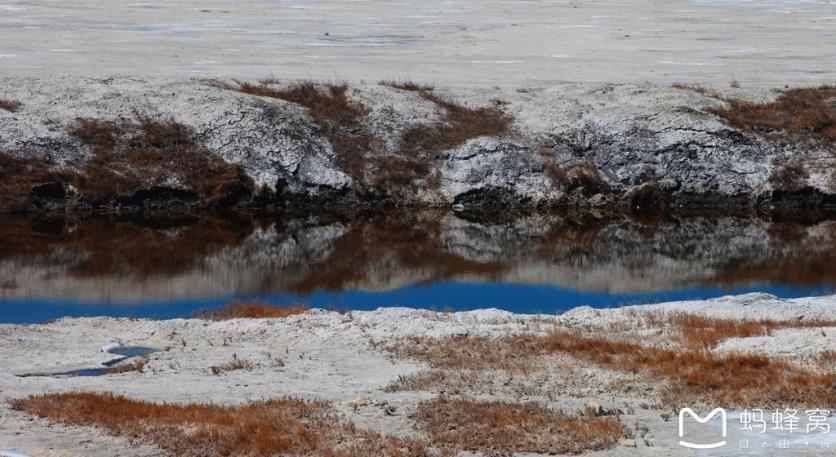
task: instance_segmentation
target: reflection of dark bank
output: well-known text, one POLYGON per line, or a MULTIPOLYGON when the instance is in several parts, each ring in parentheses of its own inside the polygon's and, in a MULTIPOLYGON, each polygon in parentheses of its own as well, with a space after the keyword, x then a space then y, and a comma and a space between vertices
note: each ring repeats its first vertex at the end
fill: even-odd
POLYGON ((695 215, 651 215, 524 213, 479 214, 427 211, 394 211, 387 213, 302 212, 205 214, 170 217, 117 216, 63 217, 8 216, 0 224, 0 322, 45 320, 67 315, 98 315, 167 317, 184 316, 234 300, 262 297, 269 303, 287 304, 303 302, 315 307, 337 306, 358 309, 397 305, 460 309, 500 307, 520 312, 554 311, 577 305, 614 306, 623 303, 710 297, 732 292, 764 291, 787 297, 832 293, 836 284, 836 221, 772 221, 753 216, 695 215))

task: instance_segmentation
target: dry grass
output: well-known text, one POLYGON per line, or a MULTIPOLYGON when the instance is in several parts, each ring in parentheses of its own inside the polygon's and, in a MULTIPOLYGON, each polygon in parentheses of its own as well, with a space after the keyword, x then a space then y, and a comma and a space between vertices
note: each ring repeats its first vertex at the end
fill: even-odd
POLYGON ((399 88, 418 92, 420 96, 445 110, 445 121, 432 124, 414 126, 403 131, 400 138, 398 151, 393 155, 386 157, 378 164, 374 179, 375 186, 398 191, 405 186, 419 179, 427 179, 428 183, 438 183, 437 179, 432 179, 432 174, 435 169, 432 164, 439 159, 441 152, 460 146, 471 139, 484 136, 494 137, 506 134, 513 119, 496 107, 469 108, 452 102, 432 93, 430 88, 412 84, 402 84, 399 88))
POLYGON ((249 370, 253 367, 252 363, 244 359, 239 359, 237 354, 233 354, 233 360, 222 364, 210 367, 210 371, 217 376, 228 372, 242 370, 249 370))
POLYGON ((114 122, 103 121, 92 119, 80 118, 76 122, 69 131, 70 134, 78 138, 98 152, 111 152, 115 147, 117 142, 124 133, 124 127, 114 122))
POLYGON ((309 310, 308 306, 303 304, 287 306, 280 306, 264 304, 257 300, 246 302, 241 302, 236 300, 227 304, 222 308, 215 310, 204 310, 194 315, 198 318, 218 321, 244 318, 251 319, 278 318, 283 318, 294 315, 302 314, 309 310))
POLYGON ((396 194, 416 180, 425 179, 429 185, 438 182, 433 163, 441 151, 458 146, 470 139, 482 136, 497 136, 506 132, 512 120, 499 109, 491 107, 471 109, 444 99, 432 93, 432 87, 409 82, 380 82, 380 84, 404 90, 414 91, 446 111, 446 121, 431 125, 420 125, 405 130, 401 135, 399 149, 389 154, 381 149, 382 139, 376 137, 364 123, 369 111, 362 103, 350 100, 347 94, 348 86, 344 84, 333 84, 320 87, 311 82, 303 82, 287 87, 277 87, 274 81, 268 81, 257 84, 242 82, 231 84, 213 81, 213 86, 254 95, 279 99, 304 106, 336 153, 339 166, 357 182, 370 186, 371 190, 384 194, 396 194))
POLYGON ((196 204, 202 207, 228 207, 251 195, 255 185, 239 166, 228 163, 194 142, 189 128, 172 120, 156 121, 146 117, 139 119, 137 125, 123 125, 81 118, 70 132, 93 148, 95 156, 86 163, 78 187, 83 197, 97 205, 142 205, 144 200, 172 198, 196 204), (182 188, 168 188, 165 183, 174 181, 181 184, 182 188))
POLYGON ((0 109, 14 113, 20 110, 23 105, 18 101, 6 99, 0 99, 0 109))
POLYGON ((341 421, 327 403, 286 398, 235 405, 157 403, 135 400, 107 393, 60 393, 37 395, 10 401, 11 408, 67 425, 100 427, 111 434, 154 444, 172 454, 184 457, 311 455, 326 457, 423 457, 438 456, 451 457, 463 451, 480 451, 488 455, 510 455, 515 452, 573 453, 611 448, 625 433, 625 427, 615 418, 596 417, 588 414, 568 415, 534 403, 475 402, 468 399, 439 398, 420 403, 413 417, 427 438, 400 438, 358 429, 352 424, 341 421))
POLYGON ((363 104, 349 99, 347 94, 348 86, 344 84, 330 84, 321 89, 313 82, 302 82, 286 88, 273 87, 270 82, 255 84, 237 81, 234 85, 215 83, 221 87, 253 95, 278 99, 304 106, 320 129, 322 134, 329 142, 337 155, 339 166, 354 179, 363 182, 365 178, 365 156, 371 150, 375 139, 362 125, 369 111, 363 104))
POLYGON ((446 123, 427 126, 416 126, 404 132, 401 138, 401 144, 402 154, 420 155, 429 152, 435 153, 456 147, 471 139, 483 136, 495 137, 506 133, 513 119, 499 109, 494 107, 470 108, 460 105, 436 95, 429 91, 421 90, 420 95, 425 99, 432 102, 446 112, 446 123))
MULTIPOLYGON (((673 321, 686 336, 682 337, 682 346, 669 348, 646 346, 636 342, 585 335, 578 332, 558 330, 546 336, 523 335, 497 340, 485 338, 430 339, 416 338, 394 345, 388 349, 396 355, 416 358, 438 369, 496 369, 524 373, 536 368, 536 358, 557 354, 564 354, 608 369, 632 373, 641 373, 654 378, 662 377, 668 381, 667 402, 673 404, 690 401, 724 405, 779 404, 836 405, 836 373, 807 371, 787 361, 757 355, 712 353, 708 349, 724 338, 760 335, 783 325, 764 321, 755 324, 727 322, 683 315, 673 321)), ((432 383, 432 379, 403 380, 418 385, 423 382, 432 383)), ((823 325, 819 322, 796 325, 815 327, 823 325)))
POLYGON ((663 317, 651 317, 651 321, 655 321, 654 326, 659 327, 673 327, 676 337, 684 347, 692 349, 710 349, 715 347, 722 341, 733 338, 746 338, 760 336, 771 336, 775 330, 785 329, 818 328, 836 327, 836 320, 777 321, 773 320, 732 320, 710 317, 688 313, 679 312, 667 314, 663 317))
POLYGON ((420 403, 414 418, 435 444, 454 449, 493 455, 509 456, 515 453, 564 454, 579 454, 587 451, 608 449, 614 446, 625 434, 625 427, 617 419, 582 415, 567 415, 534 403, 477 402, 467 399, 453 399, 441 397, 434 400, 420 403))
POLYGON ((252 195, 255 186, 252 181, 239 166, 228 163, 193 141, 191 132, 187 127, 172 121, 156 121, 142 117, 135 126, 80 118, 69 132, 91 147, 94 153, 81 170, 70 170, 54 167, 43 158, 19 158, 0 152, 0 211, 19 211, 30 210, 41 204, 33 190, 40 185, 53 185, 48 198, 56 204, 90 206, 94 208, 133 207, 174 204, 210 208, 226 208, 236 204, 252 195), (77 192, 70 197, 65 190, 70 184, 77 192))
POLYGON ((790 191, 798 191, 808 186, 809 173, 801 163, 789 163, 782 166, 776 166, 770 175, 769 180, 770 184, 775 188, 790 191))
POLYGON ((137 372, 142 373, 149 361, 147 357, 141 357, 126 363, 119 364, 110 368, 106 370, 105 374, 109 375, 126 373, 133 372, 137 372))
POLYGON ((836 141, 836 86, 822 86, 815 88, 795 88, 782 91, 774 102, 760 103, 741 100, 727 100, 728 107, 708 109, 714 114, 726 119, 730 125, 740 129, 768 135, 777 134, 789 136, 808 136, 829 141, 836 141))
POLYGON ((0 151, 0 212, 17 212, 29 210, 33 204, 32 192, 35 187, 42 184, 72 180, 77 176, 73 173, 62 171, 53 171, 45 159, 37 157, 28 158, 16 157, 4 152, 0 151))
POLYGON ((372 455, 390 457, 416 457, 429 455, 421 441, 414 439, 402 439, 361 430, 348 423, 341 422, 326 403, 285 398, 257 402, 239 406, 194 403, 188 404, 156 403, 134 400, 112 394, 96 393, 65 393, 40 395, 10 401, 14 409, 69 425, 101 427, 112 434, 155 444, 171 454, 183 457, 204 457, 302 455, 313 455, 327 457, 364 457, 372 455))
POLYGON ((417 83, 410 81, 403 81, 383 80, 378 82, 379 85, 393 88, 402 90, 415 92, 430 91, 434 90, 434 86, 417 83))

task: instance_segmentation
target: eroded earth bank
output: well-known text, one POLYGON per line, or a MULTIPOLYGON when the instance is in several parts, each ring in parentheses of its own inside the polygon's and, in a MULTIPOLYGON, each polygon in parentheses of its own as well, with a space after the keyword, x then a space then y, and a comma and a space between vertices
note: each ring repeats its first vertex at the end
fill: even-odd
POLYGON ((69 77, 48 79, 8 78, 0 80, 0 163, 4 211, 284 206, 290 204, 410 205, 464 208, 487 205, 652 208, 666 207, 757 208, 767 212, 832 211, 836 192, 836 161, 834 143, 835 90, 830 87, 772 90, 683 86, 565 84, 541 88, 448 90, 404 82, 387 82, 356 85, 268 81, 256 83, 210 80, 172 82, 138 78, 91 79, 69 77))

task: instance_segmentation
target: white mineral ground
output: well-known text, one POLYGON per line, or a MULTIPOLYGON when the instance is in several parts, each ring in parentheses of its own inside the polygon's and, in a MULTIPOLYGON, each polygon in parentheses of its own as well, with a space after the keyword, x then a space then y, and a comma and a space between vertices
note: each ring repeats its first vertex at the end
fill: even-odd
POLYGON ((826 0, 780 1, 607 0, 601 1, 540 0, 358 1, 314 0, 271 1, 179 0, 160 2, 137 2, 128 0, 3 0, 0 6, 0 74, 10 76, 77 75, 144 75, 181 78, 194 76, 261 77, 366 80, 385 78, 408 78, 444 85, 517 85, 541 81, 672 82, 678 81, 723 84, 735 79, 749 85, 771 86, 836 81, 836 4, 826 0))
MULTIPOLYGON (((721 317, 765 318, 783 320, 832 319, 836 312, 836 296, 784 300, 760 293, 701 301, 689 301, 601 310, 582 307, 560 315, 517 315, 494 309, 446 314, 400 308, 342 314, 317 310, 284 319, 211 321, 177 319, 161 321, 103 318, 65 319, 40 325, 0 325, 0 447, 34 456, 137 456, 166 455, 160 450, 115 438, 95 429, 53 425, 9 409, 4 400, 39 393, 65 391, 106 391, 158 401, 239 403, 286 395, 330 400, 342 416, 360 426, 393 434, 418 433, 409 416, 419 401, 433 398, 438 392, 384 392, 385 387, 400 377, 423 369, 421 365, 408 360, 392 358, 370 344, 401 340, 406 336, 484 335, 493 337, 544 330, 555 324, 578 328, 620 321, 628 331, 637 321, 635 311, 685 311, 721 317), (130 346, 150 346, 170 349, 152 355, 144 372, 84 378, 17 377, 21 373, 98 365, 106 357, 101 346, 114 341, 130 346), (254 368, 213 375, 209 367, 232 360, 234 354, 253 363, 254 368)), ((592 367, 563 358, 544 371, 514 378, 512 384, 494 383, 491 392, 462 391, 478 398, 511 401, 540 401, 552 407, 570 410, 583 409, 589 400, 628 411, 621 419, 630 427, 649 428, 648 440, 638 439, 638 451, 629 440, 612 450, 588 455, 698 455, 677 445, 676 420, 664 421, 657 399, 660 384, 651 379, 592 367), (626 381, 634 388, 623 389, 626 381)), ((836 349, 836 329, 777 330, 772 336, 725 341, 716 351, 754 351, 761 354, 789 357, 804 365, 823 351, 836 349)), ((811 446, 792 455, 817 455, 811 446)))

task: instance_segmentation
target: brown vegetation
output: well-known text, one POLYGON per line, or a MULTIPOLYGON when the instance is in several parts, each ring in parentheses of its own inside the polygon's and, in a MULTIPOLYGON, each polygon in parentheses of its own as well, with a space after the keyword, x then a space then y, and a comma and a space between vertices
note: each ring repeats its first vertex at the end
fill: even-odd
POLYGON ((734 127, 762 134, 779 134, 791 136, 809 136, 830 141, 836 141, 836 86, 821 86, 813 88, 795 88, 781 91, 775 101, 763 103, 742 100, 726 99, 728 107, 708 109, 712 113, 724 118, 734 127))
POLYGON ((284 88, 275 87, 272 81, 255 84, 244 82, 232 84, 214 81, 214 86, 258 96, 276 98, 306 107, 314 121, 337 154, 339 166, 357 182, 370 185, 373 191, 391 194, 400 192, 402 188, 419 179, 425 179, 431 185, 438 181, 433 164, 441 151, 458 146, 470 139, 481 136, 496 136, 506 132, 512 119, 495 107, 472 109, 451 102, 432 93, 432 87, 408 82, 381 82, 380 84, 400 89, 418 92, 422 96, 446 111, 446 121, 431 125, 421 125, 406 129, 401 135, 399 149, 390 153, 382 150, 381 141, 363 123, 369 111, 362 103, 350 100, 347 95, 348 86, 344 84, 319 87, 311 82, 303 82, 284 88))
POLYGON ((781 166, 776 166, 770 174, 769 181, 773 188, 789 191, 795 191, 803 189, 808 185, 807 181, 809 177, 809 173, 801 163, 794 162, 781 166))
POLYGON ((625 428, 617 419, 586 415, 569 415, 549 409, 536 403, 477 402, 467 399, 456 399, 440 397, 434 400, 420 403, 414 418, 435 444, 455 449, 492 455, 510 456, 515 453, 562 454, 579 454, 587 451, 608 449, 616 444, 625 434, 625 428))
POLYGON ((262 304, 258 299, 248 302, 234 301, 217 310, 206 310, 199 312, 194 316, 198 318, 218 321, 245 318, 249 319, 282 318, 305 313, 310 308, 304 304, 285 306, 281 306, 262 304))
POLYGON ((540 154, 544 159, 544 171, 554 182, 566 187, 567 191, 571 191, 578 188, 581 188, 590 192, 599 192, 607 190, 607 184, 602 178, 596 166, 592 163, 585 163, 575 164, 564 167, 559 166, 550 158, 547 150, 541 150, 540 154))
POLYGON ((45 159, 38 157, 16 157, 4 152, 0 151, 0 212, 16 212, 28 210, 32 202, 32 191, 36 186, 58 181, 71 180, 76 177, 74 173, 65 171, 52 171, 45 159))
POLYGON ((239 166, 230 164, 195 143, 188 128, 171 120, 159 122, 146 117, 140 118, 136 126, 123 126, 95 120, 81 119, 71 132, 94 149, 95 156, 88 161, 80 177, 78 185, 82 197, 98 205, 123 204, 131 205, 144 204, 144 199, 171 198, 188 201, 196 200, 198 205, 205 207, 224 207, 233 205, 243 198, 252 194, 254 187, 252 181, 239 166), (182 188, 169 188, 171 181, 178 183, 182 188))
POLYGON ((771 336, 775 330, 787 329, 836 327, 836 320, 820 320, 778 321, 765 319, 757 320, 734 320, 717 318, 688 313, 678 312, 667 314, 661 317, 650 317, 650 321, 657 321, 653 325, 657 327, 670 327, 674 329, 675 337, 684 347, 692 349, 710 349, 716 347, 722 341, 733 338, 746 338, 760 336, 771 336))
MULTIPOLYGON (((726 321, 682 314, 673 316, 670 321, 679 337, 682 346, 669 348, 643 345, 637 342, 584 335, 578 332, 558 330, 544 336, 523 335, 495 340, 484 338, 411 339, 388 348, 396 355, 416 358, 438 369, 496 369, 524 373, 535 368, 537 358, 554 354, 563 354, 610 369, 668 379, 667 403, 675 404, 688 401, 727 405, 744 405, 767 402, 777 404, 787 403, 836 406, 836 372, 817 373, 807 371, 787 361, 757 355, 739 354, 716 354, 708 350, 724 338, 763 335, 777 328, 834 326, 834 322, 807 322, 789 323, 766 321, 751 323, 726 321)), ((424 382, 432 384, 432 379, 403 379, 405 383, 419 385, 424 382)))
MULTIPOLYGON (((389 157, 383 163, 375 177, 375 185, 396 190, 418 179, 429 178, 433 170, 432 163, 440 158, 439 153, 457 147, 471 139, 483 136, 495 137, 506 133, 513 119, 506 115, 499 109, 494 107, 470 108, 455 103, 434 94, 430 86, 422 86, 412 83, 391 86, 418 92, 420 96, 444 110, 446 114, 445 121, 433 124, 414 126, 403 131, 400 138, 399 149, 395 155, 389 157)), ((437 182, 437 179, 430 179, 430 182, 437 182)))
POLYGON ((434 90, 434 86, 412 82, 414 81, 403 81, 383 80, 378 82, 378 84, 384 86, 407 91, 419 92, 424 91, 430 91, 434 90))
POLYGON ((456 147, 471 139, 483 136, 498 136, 505 133, 513 120, 499 109, 493 107, 469 108, 455 103, 426 90, 421 90, 419 95, 446 111, 446 123, 427 126, 417 126, 404 132, 401 138, 401 144, 402 154, 409 153, 420 155, 429 152, 435 153, 456 147))
POLYGON ((13 113, 19 111, 23 105, 18 101, 6 99, 0 99, 0 109, 8 111, 13 113))
POLYGON ((103 393, 64 393, 39 395, 10 401, 14 409, 69 425, 101 427, 112 434, 155 444, 170 453, 183 457, 224 457, 242 455, 261 457, 283 455, 314 455, 326 457, 364 457, 372 455, 388 457, 420 457, 428 454, 421 441, 414 439, 403 439, 360 430, 350 424, 340 421, 326 403, 286 398, 256 402, 240 406, 205 404, 151 403, 103 393))
POLYGON ((131 361, 127 362, 116 365, 105 370, 105 374, 110 375, 115 374, 119 374, 131 372, 137 372, 142 373, 145 367, 149 361, 147 357, 141 357, 131 361))
POLYGON ((124 207, 140 207, 172 204, 205 207, 230 207, 253 193, 254 184, 239 166, 230 164, 192 141, 190 129, 173 121, 156 121, 142 117, 135 126, 80 118, 69 132, 93 149, 94 154, 79 171, 55 167, 43 158, 34 157, 22 158, 0 152, 0 212, 24 211, 50 204, 101 208, 124 207))
POLYGON ((436 456, 451 457, 463 451, 480 451, 490 455, 510 455, 515 452, 573 453, 611 448, 625 433, 625 427, 615 418, 596 417, 588 414, 570 415, 533 403, 518 404, 442 398, 421 402, 413 417, 427 438, 400 438, 358 429, 352 424, 341 421, 327 403, 286 398, 235 405, 157 403, 135 400, 107 393, 57 393, 38 395, 10 401, 11 408, 67 425, 99 427, 114 435, 152 443, 172 454, 185 457, 311 455, 326 457, 425 457, 436 456))
POLYGON ((350 100, 347 94, 348 86, 344 84, 330 84, 321 89, 311 82, 302 82, 286 88, 273 87, 271 80, 264 83, 255 84, 237 81, 235 85, 215 82, 214 84, 220 87, 253 95, 278 99, 304 106, 320 129, 322 134, 329 142, 337 155, 338 165, 354 179, 361 182, 365 182, 365 156, 372 149, 374 138, 362 125, 368 111, 362 103, 350 100))

